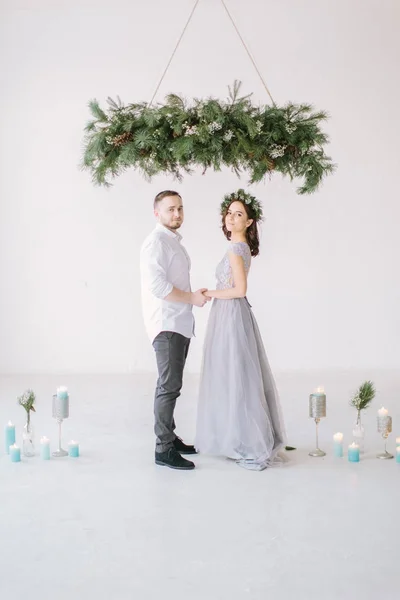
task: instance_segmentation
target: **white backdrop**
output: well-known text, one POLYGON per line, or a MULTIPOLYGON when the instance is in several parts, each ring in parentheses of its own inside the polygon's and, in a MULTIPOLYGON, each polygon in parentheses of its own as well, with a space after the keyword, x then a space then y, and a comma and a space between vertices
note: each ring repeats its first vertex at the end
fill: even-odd
MULTIPOLYGON (((165 187, 180 190, 185 202, 186 222, 182 232, 193 263, 193 286, 213 286, 215 266, 226 246, 219 228, 218 206, 222 195, 246 183, 229 172, 192 176, 181 184, 161 177, 148 184, 132 171, 119 179, 110 191, 91 186, 90 175, 79 170, 83 128, 89 116, 87 101, 94 97, 100 100, 119 94, 126 102, 149 100, 194 2, 187 0, 114 0, 111 6, 103 0, 40 1, 1 0, 0 190, 1 220, 0 372, 4 373, 99 372, 122 373, 154 369, 152 351, 141 321, 138 258, 140 244, 153 225, 152 198, 165 187)), ((332 113, 327 127, 332 140, 329 150, 339 167, 336 175, 328 179, 317 195, 297 197, 294 185, 276 175, 273 180, 252 188, 264 203, 267 218, 263 227, 261 256, 253 262, 248 296, 259 322, 273 370, 387 368, 400 367, 399 278, 400 239, 398 233, 400 218, 398 179, 400 122, 398 117, 400 36, 400 3, 396 0, 286 0, 226 0, 278 103, 306 101, 332 113)), ((258 102, 269 101, 218 0, 202 0, 156 100, 173 91, 189 96, 227 96, 227 87, 236 77, 258 102)), ((192 346, 187 370, 198 373, 208 308, 197 312, 197 337, 192 346)))

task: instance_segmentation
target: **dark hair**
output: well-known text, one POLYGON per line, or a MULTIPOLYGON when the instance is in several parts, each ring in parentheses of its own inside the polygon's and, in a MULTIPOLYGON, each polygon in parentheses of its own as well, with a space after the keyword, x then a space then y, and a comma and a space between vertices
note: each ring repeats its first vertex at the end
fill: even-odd
POLYGON ((251 256, 256 257, 259 253, 259 244, 260 246, 256 214, 250 205, 244 204, 241 200, 237 200, 233 199, 229 205, 225 207, 222 213, 222 229, 225 236, 229 241, 231 238, 231 233, 227 229, 225 223, 226 216, 230 207, 233 202, 237 201, 241 203, 248 218, 253 220, 252 224, 247 228, 246 233, 246 240, 251 252, 251 256))
POLYGON ((163 200, 164 198, 172 196, 177 196, 181 198, 180 194, 178 192, 170 190, 166 190, 157 194, 154 200, 154 208, 156 208, 157 204, 163 200))

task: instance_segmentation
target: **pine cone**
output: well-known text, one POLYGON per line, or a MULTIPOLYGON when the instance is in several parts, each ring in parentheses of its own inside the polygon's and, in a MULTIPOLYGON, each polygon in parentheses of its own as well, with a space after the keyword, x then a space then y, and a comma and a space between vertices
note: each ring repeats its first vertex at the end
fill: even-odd
POLYGON ((300 154, 299 148, 293 145, 288 145, 287 149, 296 157, 294 158, 298 158, 300 154))
POLYGON ((265 156, 265 161, 267 165, 269 171, 270 171, 274 170, 275 166, 275 161, 271 158, 267 156, 266 158, 265 156))
POLYGON ((112 140, 112 144, 117 147, 124 145, 130 141, 133 137, 131 133, 129 132, 125 132, 125 133, 115 136, 112 140))

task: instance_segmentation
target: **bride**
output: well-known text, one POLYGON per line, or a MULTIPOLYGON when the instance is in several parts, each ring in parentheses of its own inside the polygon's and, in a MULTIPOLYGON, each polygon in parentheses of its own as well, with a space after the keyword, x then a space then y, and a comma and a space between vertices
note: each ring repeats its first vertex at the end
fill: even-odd
POLYGON ((284 444, 284 426, 277 391, 265 352, 261 336, 250 305, 246 298, 247 280, 252 258, 259 254, 258 224, 262 218, 262 208, 257 199, 241 190, 225 197, 221 205, 222 229, 230 244, 216 271, 217 289, 205 292, 206 297, 213 299, 205 340, 197 419, 196 447, 201 453, 224 456, 235 460, 239 466, 254 470, 262 470, 280 461, 278 454, 284 444))

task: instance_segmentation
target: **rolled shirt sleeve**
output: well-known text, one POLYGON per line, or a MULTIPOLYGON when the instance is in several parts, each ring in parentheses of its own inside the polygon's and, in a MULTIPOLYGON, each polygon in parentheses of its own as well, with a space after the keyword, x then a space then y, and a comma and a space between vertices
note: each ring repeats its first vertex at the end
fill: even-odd
POLYGON ((167 274, 169 258, 168 248, 159 240, 152 240, 142 248, 140 262, 141 266, 142 276, 146 282, 149 292, 159 299, 165 299, 173 290, 173 284, 167 280, 167 274))

